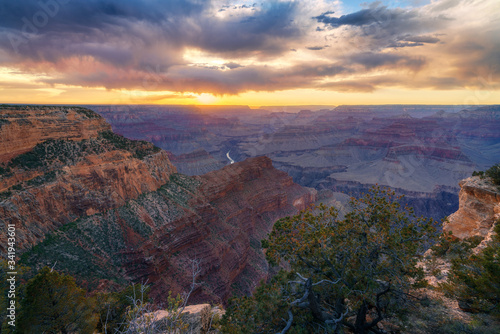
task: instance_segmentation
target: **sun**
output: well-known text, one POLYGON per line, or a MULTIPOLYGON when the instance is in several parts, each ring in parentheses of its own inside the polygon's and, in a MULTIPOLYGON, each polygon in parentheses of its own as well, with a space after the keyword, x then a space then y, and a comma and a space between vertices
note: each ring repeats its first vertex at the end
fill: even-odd
POLYGON ((199 103, 204 104, 212 104, 217 101, 217 99, 214 95, 207 93, 203 93, 199 95, 198 94, 197 100, 198 98, 199 103))

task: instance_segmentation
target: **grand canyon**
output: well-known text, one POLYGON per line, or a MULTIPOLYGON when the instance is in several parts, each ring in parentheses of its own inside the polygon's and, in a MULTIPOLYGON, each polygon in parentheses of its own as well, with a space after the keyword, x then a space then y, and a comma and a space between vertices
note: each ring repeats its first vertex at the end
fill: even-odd
POLYGON ((465 108, 458 106, 401 106, 340 106, 333 109, 286 111, 287 107, 274 108, 278 111, 240 107, 218 107, 102 106, 91 107, 103 116, 112 126, 113 130, 129 138, 147 140, 169 152, 171 160, 180 172, 190 175, 199 175, 222 167, 230 163, 228 156, 235 161, 242 161, 246 158, 265 155, 271 159, 276 168, 289 174, 300 185, 313 188, 338 201, 345 202, 346 196, 359 195, 376 184, 390 187, 405 195, 405 202, 414 207, 417 213, 441 220, 458 209, 458 182, 467 177, 475 170, 482 170, 494 164, 500 153, 500 108, 496 106, 465 108))
POLYGON ((0 334, 251 334, 278 333, 411 334, 500 333, 500 4, 498 0, 400 0, 396 1, 334 0, 119 0, 26 0, 0 1, 0 334))

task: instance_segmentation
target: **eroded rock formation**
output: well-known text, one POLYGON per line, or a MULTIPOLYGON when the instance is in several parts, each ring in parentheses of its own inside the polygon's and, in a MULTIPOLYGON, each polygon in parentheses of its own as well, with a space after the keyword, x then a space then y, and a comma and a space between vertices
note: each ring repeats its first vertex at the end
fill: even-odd
MULTIPOLYGON (((0 114, 2 122, 0 142, 0 168, 0 226, 16 224, 16 250, 21 252, 43 240, 46 234, 63 225, 76 219, 118 207, 146 192, 154 191, 167 182, 176 169, 170 162, 166 153, 146 142, 132 141, 112 133, 109 125, 100 116, 88 109, 63 107, 3 107, 0 114)), ((1 242, 0 252, 5 252, 7 243, 1 242)))
POLYGON ((270 231, 277 218, 296 213, 316 200, 316 191, 294 184, 290 176, 272 167, 271 160, 265 157, 257 157, 227 166, 220 170, 196 177, 174 174, 169 182, 156 191, 145 194, 119 208, 81 219, 62 228, 54 236, 26 254, 27 264, 39 266, 57 262, 60 267, 93 286, 103 279, 125 282, 130 281, 136 282, 147 281, 153 285, 152 294, 160 300, 165 299, 169 291, 179 292, 188 290, 191 279, 192 260, 199 260, 201 271, 198 281, 204 283, 194 292, 193 301, 224 301, 233 292, 249 294, 268 273, 268 266, 259 243, 270 231))
POLYGON ((451 231, 453 235, 461 239, 471 237, 476 235, 487 238, 491 232, 494 223, 500 219, 500 190, 498 186, 492 185, 488 178, 484 179, 477 176, 462 180, 459 184, 461 188, 459 195, 459 207, 458 211, 449 216, 448 221, 443 226, 444 231, 451 231))
POLYGON ((10 160, 11 158, 20 154, 31 150, 37 144, 50 139, 56 139, 79 140, 88 139, 95 136, 101 131, 111 130, 111 126, 99 115, 87 109, 78 107, 24 106, 19 107, 13 106, 0 106, 0 163, 10 160))

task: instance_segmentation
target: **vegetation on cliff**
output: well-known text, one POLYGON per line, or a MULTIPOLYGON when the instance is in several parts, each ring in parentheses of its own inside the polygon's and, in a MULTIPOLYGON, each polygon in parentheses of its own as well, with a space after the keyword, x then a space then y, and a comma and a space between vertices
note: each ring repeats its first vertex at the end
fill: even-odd
POLYGON ((68 165, 74 165, 82 160, 89 155, 97 155, 114 150, 123 150, 131 152, 135 158, 142 159, 147 156, 160 151, 160 149, 152 144, 145 141, 137 141, 131 140, 110 131, 102 131, 98 137, 85 140, 77 141, 59 139, 55 140, 52 139, 38 144, 30 151, 17 156, 0 169, 0 176, 10 174, 13 169, 31 170, 36 169, 51 169, 68 165))
POLYGON ((72 166, 84 161, 91 155, 101 155, 107 152, 118 150, 126 151, 131 153, 133 158, 142 160, 147 157, 160 151, 161 149, 146 141, 141 141, 131 140, 110 131, 102 131, 98 137, 78 141, 59 139, 50 139, 38 144, 31 150, 15 157, 10 161, 0 165, 0 181, 10 178, 19 173, 27 173, 32 172, 42 174, 24 182, 19 182, 15 184, 7 190, 0 193, 0 201, 10 197, 13 191, 25 189, 29 187, 38 186, 55 180, 57 175, 61 173, 64 166, 72 166))
POLYGON ((24 289, 24 296, 21 300, 20 305, 20 311, 16 325, 16 332, 28 334, 33 333, 92 333, 97 323, 97 318, 93 311, 90 300, 85 297, 85 291, 77 286, 74 279, 70 276, 58 273, 45 266, 35 277, 28 281, 24 289))
MULTIPOLYGON (((102 278, 111 280, 121 285, 125 284, 122 271, 116 269, 127 261, 127 235, 134 234, 145 240, 151 237, 153 231, 151 226, 141 219, 143 207, 148 207, 152 215, 154 213, 151 203, 163 203, 164 212, 156 212, 159 217, 158 221, 165 225, 165 218, 173 219, 181 214, 180 208, 185 206, 199 185, 199 181, 180 174, 173 174, 171 180, 157 191, 141 195, 135 200, 131 200, 124 206, 103 213, 81 218, 65 225, 47 236, 42 242, 31 248, 21 256, 21 263, 35 268, 39 268, 57 262, 59 268, 76 277, 79 282, 85 282, 90 290, 96 288, 102 278)), ((133 264, 128 264, 127 270, 134 270, 133 264)), ((135 266, 141 266, 137 262, 135 266)))
POLYGON ((484 172, 482 171, 474 171, 472 175, 473 176, 480 176, 481 178, 488 177, 491 179, 492 183, 496 185, 500 185, 500 163, 497 163, 484 172))
MULTIPOLYGON (((19 276, 21 283, 16 286, 17 303, 16 308, 16 319, 12 320, 7 317, 6 296, 0 298, 2 320, 0 334, 75 333, 84 334, 101 333, 105 334, 110 333, 133 334, 143 333, 157 334, 166 332, 171 333, 199 333, 193 331, 193 321, 184 312, 191 293, 198 284, 196 279, 199 272, 193 273, 193 282, 190 291, 182 295, 173 295, 169 293, 166 304, 160 308, 149 296, 149 286, 145 284, 137 284, 131 285, 114 292, 99 292, 95 291, 90 295, 77 285, 73 277, 48 267, 43 268, 37 272, 23 266, 19 276), (11 320, 15 325, 9 324, 11 320)), ((194 323, 195 327, 200 326, 205 329, 203 333, 207 332, 214 323, 214 315, 210 309, 198 315, 200 323, 194 323)), ((0 274, 4 275, 4 270, 8 267, 1 263, 0 268, 0 274)))
POLYGON ((390 315, 397 314, 410 298, 410 289, 424 284, 422 269, 417 267, 418 257, 438 238, 433 220, 416 217, 411 209, 401 207, 394 199, 394 193, 374 187, 364 198, 351 200, 352 210, 341 220, 336 209, 321 206, 315 211, 308 211, 277 221, 268 240, 263 241, 267 259, 273 264, 287 264, 290 270, 279 275, 270 283, 261 286, 253 297, 245 297, 232 301, 225 318, 225 331, 229 333, 252 333, 277 331, 295 333, 333 331, 345 326, 355 333, 377 332, 377 324, 390 315))
MULTIPOLYGON (((6 111, 1 115, 3 118, 18 117, 21 115, 19 111, 37 110, 40 111, 61 111, 67 113, 70 111, 74 111, 85 116, 85 117, 89 119, 93 119, 102 118, 99 114, 87 108, 82 107, 70 106, 61 106, 39 105, 16 105, 0 104, 0 110, 6 111), (16 113, 11 114, 7 112, 10 111, 16 111, 16 113)), ((0 125, 2 119, 0 117, 0 125)))
POLYGON ((463 250, 459 256, 455 256, 451 261, 452 265, 447 282, 442 285, 443 288, 448 295, 458 299, 460 307, 469 311, 493 313, 500 318, 500 221, 498 221, 494 229, 494 233, 491 240, 485 248, 479 252, 473 252, 473 248, 477 243, 473 243, 471 248, 469 241, 456 241, 455 243, 461 246, 463 250))
MULTIPOLYGON (((438 297, 426 298, 429 289, 418 289, 425 286, 423 271, 417 264, 421 254, 438 236, 432 220, 415 217, 411 209, 400 207, 393 193, 374 188, 366 197, 350 202, 351 211, 341 218, 335 209, 322 207, 278 220, 267 240, 263 241, 268 261, 287 269, 281 271, 268 282, 259 285, 252 296, 231 299, 219 330, 226 333, 296 333, 325 332, 381 333, 386 332, 421 333, 431 332, 448 333, 493 333, 500 327, 488 324, 489 319, 469 323, 456 320, 438 297)), ((180 315, 187 299, 170 295, 162 308, 172 317, 159 321, 154 306, 148 296, 148 287, 141 285, 129 286, 114 292, 96 292, 86 295, 70 276, 43 267, 39 272, 32 272, 19 289, 21 333, 44 331, 91 333, 134 333, 143 332, 160 333, 167 325, 182 332, 188 328, 180 315), (65 321, 50 320, 42 324, 39 320, 48 316, 65 321), (48 312, 47 301, 57 306, 48 312)), ((473 312, 493 312, 498 314, 500 269, 498 265, 500 238, 497 233, 482 253, 474 254, 472 250, 481 240, 477 238, 460 241, 445 235, 442 242, 433 247, 434 254, 450 258, 453 263, 448 282, 442 286, 448 297, 456 298, 473 312)), ((74 253, 61 240, 86 240, 89 230, 79 221, 67 225, 29 253, 31 259, 47 256, 47 260, 55 260, 48 255, 60 251, 57 267, 69 268, 63 257, 74 253)), ((162 192, 168 193, 172 187, 184 184, 189 178, 178 175, 171 186, 162 188, 162 192)), ((73 270, 89 266, 79 260, 73 270)), ((105 233, 108 237, 102 242, 113 240, 113 233, 105 233)), ((0 333, 10 333, 9 328, 5 326, 0 333)), ((500 224, 495 231, 500 233, 500 224)))

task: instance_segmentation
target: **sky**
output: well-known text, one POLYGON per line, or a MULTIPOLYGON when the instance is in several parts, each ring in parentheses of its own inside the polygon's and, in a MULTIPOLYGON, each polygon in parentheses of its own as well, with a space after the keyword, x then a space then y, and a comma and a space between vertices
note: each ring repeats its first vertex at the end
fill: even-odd
POLYGON ((384 1, 280 0, 262 1, 200 0, 20 0, 0 2, 0 103, 81 104, 208 104, 260 106, 289 105, 394 104, 451 104, 455 105, 500 104, 500 0, 402 0, 384 1))

